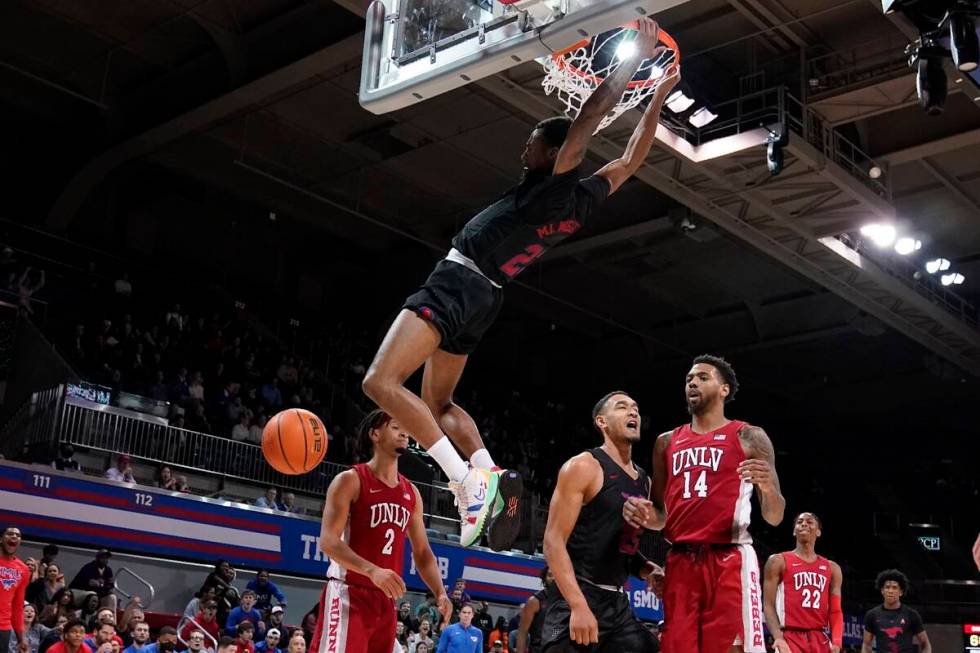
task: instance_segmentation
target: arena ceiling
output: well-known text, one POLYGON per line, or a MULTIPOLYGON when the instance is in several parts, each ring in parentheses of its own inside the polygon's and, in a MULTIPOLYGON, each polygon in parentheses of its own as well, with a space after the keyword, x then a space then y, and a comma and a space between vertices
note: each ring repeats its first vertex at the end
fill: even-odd
MULTIPOLYGON (((14 134, 15 148, 35 152, 11 167, 13 180, 35 165, 51 182, 32 181, 32 222, 73 234, 93 223, 94 199, 130 182, 133 169, 158 169, 213 190, 216 196, 312 225, 327 238, 345 239, 375 253, 420 246, 439 253, 465 219, 510 185, 519 171, 519 152, 535 118, 477 83, 386 116, 371 115, 356 103, 363 21, 354 2, 279 0, 113 0, 93 4, 74 0, 20 0, 0 5, 0 99, 6 114, 43 133, 14 134)), ((526 314, 589 338, 640 344, 651 360, 668 360, 709 348, 757 362, 757 370, 788 359, 798 387, 866 388, 898 377, 927 389, 923 398, 975 392, 975 380, 820 284, 799 274, 640 180, 633 180, 609 201, 598 224, 544 259, 512 294, 511 324, 526 314), (679 228, 686 217, 699 226, 692 232, 679 228)), ((915 104, 914 80, 900 53, 911 32, 901 18, 885 17, 872 0, 692 0, 659 16, 685 50, 684 76, 707 102, 724 102, 743 90, 785 83, 807 98, 822 118, 885 164, 898 220, 968 278, 957 290, 976 305, 980 296, 980 91, 952 77, 945 115, 927 118, 915 104)), ((172 185, 144 183, 138 203, 114 210, 161 222, 173 209, 206 221, 222 210, 172 185)), ((503 78, 520 81, 536 74, 530 65, 509 71, 503 78)), ((594 169, 605 161, 594 152, 586 165, 594 169)))

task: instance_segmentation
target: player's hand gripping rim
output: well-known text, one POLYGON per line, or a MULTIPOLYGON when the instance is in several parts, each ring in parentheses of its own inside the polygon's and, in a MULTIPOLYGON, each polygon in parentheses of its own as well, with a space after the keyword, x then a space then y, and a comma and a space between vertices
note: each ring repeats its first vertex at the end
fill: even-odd
POLYGON ((598 624, 594 615, 588 605, 578 609, 571 609, 569 625, 570 637, 573 642, 582 645, 586 645, 598 643, 598 624))
POLYGON ((405 594, 406 588, 404 581, 398 574, 391 570, 378 567, 374 567, 368 575, 373 584, 385 594, 389 598, 396 600, 405 594))

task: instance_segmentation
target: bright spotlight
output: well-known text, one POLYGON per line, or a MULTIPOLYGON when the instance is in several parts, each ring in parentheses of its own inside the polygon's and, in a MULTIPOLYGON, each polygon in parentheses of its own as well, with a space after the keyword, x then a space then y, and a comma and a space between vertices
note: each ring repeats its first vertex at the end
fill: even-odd
POLYGON ((631 39, 624 39, 617 47, 615 53, 615 57, 621 60, 627 59, 633 56, 638 51, 635 42, 631 39))
POLYGON ((935 274, 938 272, 949 270, 951 264, 949 260, 942 258, 938 258, 928 261, 925 266, 926 270, 929 274, 935 274))
POLYGON ((894 248, 897 253, 904 256, 912 253, 920 249, 922 244, 920 241, 910 237, 903 237, 896 240, 894 248))
POLYGON ((957 273, 951 273, 942 275, 941 282, 943 286, 957 285, 961 285, 965 281, 965 277, 961 274, 957 273))
POLYGON ((860 233, 873 241, 876 246, 883 248, 890 246, 895 240, 897 235, 894 227, 890 225, 885 225, 875 223, 863 226, 860 233))
POLYGON ((667 98, 665 104, 669 110, 674 113, 681 113, 687 110, 694 103, 694 99, 686 96, 682 91, 676 91, 667 98))
POLYGON ((708 124, 717 118, 717 114, 712 113, 707 107, 701 107, 692 114, 689 119, 689 123, 696 128, 701 128, 708 124))
POLYGON ((877 165, 872 165, 870 168, 868 173, 870 178, 875 179, 879 179, 882 175, 882 169, 877 165))

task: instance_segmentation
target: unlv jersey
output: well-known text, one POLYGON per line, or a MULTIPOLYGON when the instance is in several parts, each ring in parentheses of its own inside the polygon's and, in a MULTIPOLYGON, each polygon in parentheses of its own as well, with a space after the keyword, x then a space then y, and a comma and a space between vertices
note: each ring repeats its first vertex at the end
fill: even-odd
MULTIPOLYGON (((348 523, 343 539, 355 552, 366 560, 380 567, 392 570, 402 576, 403 570, 405 534, 416 500, 415 491, 410 481, 400 474, 398 484, 394 487, 389 487, 376 477, 367 464, 362 463, 353 466, 360 480, 360 491, 357 500, 351 504, 348 523)), ((349 584, 375 588, 370 579, 359 573, 345 569, 336 562, 332 561, 327 572, 327 578, 341 580, 349 584)))
POLYGON ((776 604, 779 618, 784 628, 804 630, 821 630, 829 624, 830 614, 830 594, 832 571, 830 561, 823 557, 818 556, 814 562, 806 562, 792 552, 785 552, 781 554, 784 560, 784 569, 777 593, 776 604))
POLYGON ((695 433, 689 424, 674 430, 666 452, 667 478, 664 497, 666 513, 665 538, 672 543, 705 544, 750 544, 752 540, 748 532, 751 510, 752 484, 741 480, 736 467, 746 459, 738 434, 746 423, 735 420, 706 434, 695 433))

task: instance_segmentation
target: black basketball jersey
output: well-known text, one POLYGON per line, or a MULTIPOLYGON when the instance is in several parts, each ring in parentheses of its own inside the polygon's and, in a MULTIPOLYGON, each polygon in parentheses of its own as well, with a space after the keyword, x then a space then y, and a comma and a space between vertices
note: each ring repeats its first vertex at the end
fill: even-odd
POLYGON ((600 463, 603 473, 603 485, 595 497, 582 507, 576 524, 567 542, 567 550, 577 577, 599 585, 621 587, 629 575, 629 560, 637 551, 642 530, 628 525, 621 514, 627 497, 648 497, 649 489, 648 477, 644 470, 633 464, 639 476, 634 480, 601 448, 595 448, 589 451, 600 463))
POLYGON ((605 178, 594 175, 585 179, 579 179, 579 169, 557 175, 549 176, 533 175, 472 218, 452 240, 453 247, 474 262, 485 276, 499 285, 506 284, 548 250, 579 230, 607 196, 610 189, 609 183, 605 178))
POLYGON ((544 617, 551 599, 551 594, 547 588, 543 588, 533 595, 539 601, 539 610, 535 615, 529 628, 528 635, 528 644, 532 653, 539 653, 541 646, 542 627, 544 622, 544 617))

